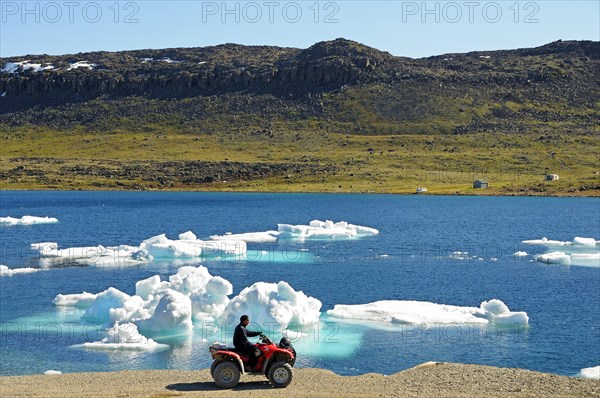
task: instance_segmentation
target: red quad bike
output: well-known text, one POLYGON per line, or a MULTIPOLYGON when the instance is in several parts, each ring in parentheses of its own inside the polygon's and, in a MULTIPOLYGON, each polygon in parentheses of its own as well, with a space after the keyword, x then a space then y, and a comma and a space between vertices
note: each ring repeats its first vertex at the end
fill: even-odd
POLYGON ((262 334, 260 337, 261 342, 254 345, 260 350, 261 354, 258 358, 255 366, 251 368, 249 364, 250 359, 247 354, 238 352, 234 348, 230 348, 217 342, 209 347, 209 351, 214 360, 210 368, 211 374, 216 384, 222 388, 234 388, 238 383, 242 374, 265 375, 274 387, 281 388, 285 388, 291 383, 293 376, 293 368, 296 358, 296 353, 288 338, 283 337, 278 345, 274 344, 266 335, 262 334))

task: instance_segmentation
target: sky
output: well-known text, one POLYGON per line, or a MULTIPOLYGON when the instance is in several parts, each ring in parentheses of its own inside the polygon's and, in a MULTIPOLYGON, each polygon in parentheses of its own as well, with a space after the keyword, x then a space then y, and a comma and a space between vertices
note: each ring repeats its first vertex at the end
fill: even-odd
POLYGON ((48 54, 55 55, 104 50, 108 51, 178 47, 199 47, 229 43, 306 48, 317 42, 341 37, 359 42, 399 56, 417 58, 449 53, 534 47, 558 40, 600 40, 600 1, 573 1, 555 0, 533 1, 378 1, 358 0, 320 1, 313 0, 201 1, 196 0, 178 1, 157 0, 129 1, 107 0, 86 1, 70 0, 44 1, 0 0, 0 57, 23 56, 29 54, 48 54))

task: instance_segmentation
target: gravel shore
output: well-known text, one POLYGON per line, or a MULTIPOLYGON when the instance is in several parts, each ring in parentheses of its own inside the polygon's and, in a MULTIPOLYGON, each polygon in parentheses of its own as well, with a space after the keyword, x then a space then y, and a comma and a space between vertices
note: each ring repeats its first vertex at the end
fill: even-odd
POLYGON ((5 397, 225 397, 243 396, 248 397, 406 397, 447 397, 451 398, 470 397, 600 397, 600 381, 561 376, 519 369, 510 369, 476 365, 430 362, 393 375, 367 374, 359 376, 339 376, 328 370, 301 368, 295 369, 293 383, 286 389, 273 389, 263 376, 242 376, 241 382, 234 390, 223 390, 216 387, 207 369, 196 371, 163 370, 127 371, 108 373, 84 373, 53 375, 12 376, 0 377, 0 396, 5 397))

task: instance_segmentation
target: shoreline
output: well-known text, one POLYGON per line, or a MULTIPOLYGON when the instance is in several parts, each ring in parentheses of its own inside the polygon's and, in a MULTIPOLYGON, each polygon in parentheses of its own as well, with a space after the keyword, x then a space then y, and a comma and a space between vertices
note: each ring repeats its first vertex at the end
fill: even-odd
POLYGON ((264 376, 243 375, 238 386, 231 390, 217 388, 207 369, 195 371, 183 370, 151 370, 87 373, 75 373, 50 375, 10 376, 0 376, 0 396, 13 397, 166 397, 183 396, 187 397, 244 396, 268 397, 285 395, 289 397, 367 397, 377 396, 466 398, 471 397, 577 397, 600 397, 600 380, 571 377, 513 368, 500 368, 491 366, 438 362, 428 362, 389 376, 372 373, 356 376, 340 376, 328 370, 308 368, 294 368, 294 378, 290 386, 285 389, 273 389, 264 376))
POLYGON ((563 197, 574 198, 600 198, 600 191, 594 189, 592 194, 584 194, 580 192, 576 194, 570 193, 541 193, 537 194, 523 193, 488 193, 484 192, 478 193, 466 193, 462 192, 458 193, 430 192, 425 193, 387 192, 365 191, 308 191, 246 190, 227 190, 211 189, 205 190, 191 189, 145 189, 141 190, 125 189, 93 189, 89 188, 71 189, 56 189, 50 188, 46 189, 34 188, 12 188, 0 188, 0 192, 89 192, 127 192, 132 193, 136 192, 158 193, 204 193, 257 194, 304 194, 349 195, 385 195, 408 196, 440 196, 444 197, 449 196, 474 197, 525 197, 548 198, 559 198, 563 197))

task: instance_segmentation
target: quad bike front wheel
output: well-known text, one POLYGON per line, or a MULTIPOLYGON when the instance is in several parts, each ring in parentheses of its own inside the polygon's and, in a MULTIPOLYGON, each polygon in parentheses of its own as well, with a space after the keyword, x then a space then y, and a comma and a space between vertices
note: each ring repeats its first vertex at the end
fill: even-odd
POLYGON ((215 359, 212 363, 210 369, 210 373, 213 378, 214 378, 214 373, 216 366, 222 362, 221 360, 215 359))
POLYGON ((272 385, 277 388, 284 388, 288 386, 291 382, 293 378, 293 369, 291 365, 285 362, 275 362, 270 368, 268 372, 268 378, 272 385))
POLYGON ((241 374, 239 369, 237 365, 232 362, 228 361, 224 361, 216 364, 213 374, 213 378, 215 382, 219 387, 224 388, 230 389, 235 387, 239 382, 241 374))

